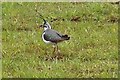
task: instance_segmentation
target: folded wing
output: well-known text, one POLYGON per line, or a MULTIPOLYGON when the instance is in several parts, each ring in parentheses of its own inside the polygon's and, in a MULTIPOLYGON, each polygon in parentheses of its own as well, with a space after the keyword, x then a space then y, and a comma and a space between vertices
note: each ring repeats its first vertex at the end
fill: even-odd
POLYGON ((66 40, 70 39, 69 38, 67 35, 63 35, 54 30, 50 29, 49 29, 45 31, 44 38, 46 41, 50 41, 55 43, 60 42, 66 40))

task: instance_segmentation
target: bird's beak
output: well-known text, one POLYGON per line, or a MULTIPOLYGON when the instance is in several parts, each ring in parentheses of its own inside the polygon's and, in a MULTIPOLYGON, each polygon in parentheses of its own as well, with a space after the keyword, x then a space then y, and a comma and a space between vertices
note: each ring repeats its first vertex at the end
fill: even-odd
POLYGON ((41 28, 43 28, 43 25, 38 26, 41 28))

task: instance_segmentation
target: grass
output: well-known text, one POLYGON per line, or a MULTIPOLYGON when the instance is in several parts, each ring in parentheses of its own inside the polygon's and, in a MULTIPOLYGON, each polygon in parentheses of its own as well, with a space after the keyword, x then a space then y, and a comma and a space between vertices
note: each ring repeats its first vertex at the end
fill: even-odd
POLYGON ((2 63, 3 67, 2 68, 2 77, 5 78, 19 78, 17 77, 26 78, 80 78, 117 78, 118 76, 118 6, 117 4, 107 3, 72 3, 52 3, 42 2, 38 3, 34 2, 28 3, 30 2, 19 3, 5 2, 3 3, 2 4, 2 40, 2 57, 3 55, 2 63), (53 29, 57 30, 62 33, 70 35, 71 39, 68 41, 63 42, 59 44, 59 48, 64 56, 63 55, 63 59, 57 60, 57 59, 50 61, 52 60, 45 60, 46 57, 51 57, 52 55, 52 49, 51 45, 47 44, 46 44, 42 41, 41 36, 43 29, 39 29, 38 26, 43 23, 42 19, 39 18, 39 13, 43 15, 47 21, 51 24, 53 29))

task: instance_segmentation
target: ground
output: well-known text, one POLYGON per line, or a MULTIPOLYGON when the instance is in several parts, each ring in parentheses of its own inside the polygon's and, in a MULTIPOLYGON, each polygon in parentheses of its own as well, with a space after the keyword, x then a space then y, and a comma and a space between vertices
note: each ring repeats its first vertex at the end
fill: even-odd
POLYGON ((25 78, 77 78, 117 78, 118 76, 118 4, 114 3, 91 3, 79 2, 75 3, 71 2, 64 2, 60 3, 54 2, 30 2, 32 3, 26 2, 21 3, 13 2, 15 3, 9 2, 5 2, 3 3, 2 4, 2 58, 2 76, 5 78, 16 78, 20 77, 25 78), (45 58, 49 58, 53 55, 52 52, 53 50, 52 45, 43 43, 41 36, 43 31, 44 30, 39 28, 39 25, 43 24, 42 20, 39 16, 40 14, 43 15, 46 20, 51 24, 52 28, 60 32, 60 33, 67 34, 71 37, 69 41, 62 42, 58 44, 60 51, 63 56, 62 59, 45 60, 47 59, 45 58))

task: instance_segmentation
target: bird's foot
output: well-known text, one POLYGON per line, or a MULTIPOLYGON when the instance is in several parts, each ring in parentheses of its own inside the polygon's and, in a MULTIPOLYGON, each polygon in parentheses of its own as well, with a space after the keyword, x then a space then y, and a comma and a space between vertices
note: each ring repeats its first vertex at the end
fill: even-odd
POLYGON ((50 61, 58 59, 57 60, 63 59, 63 56, 61 52, 60 51, 60 50, 56 51, 55 51, 52 56, 50 55, 46 55, 44 58, 45 61, 50 61))
POLYGON ((47 61, 51 61, 52 59, 53 58, 49 55, 48 55, 44 57, 44 60, 47 61))
POLYGON ((59 52, 61 51, 59 49, 57 53, 56 51, 56 55, 55 53, 52 58, 55 59, 59 59, 57 60, 62 59, 63 59, 63 55, 59 52))

